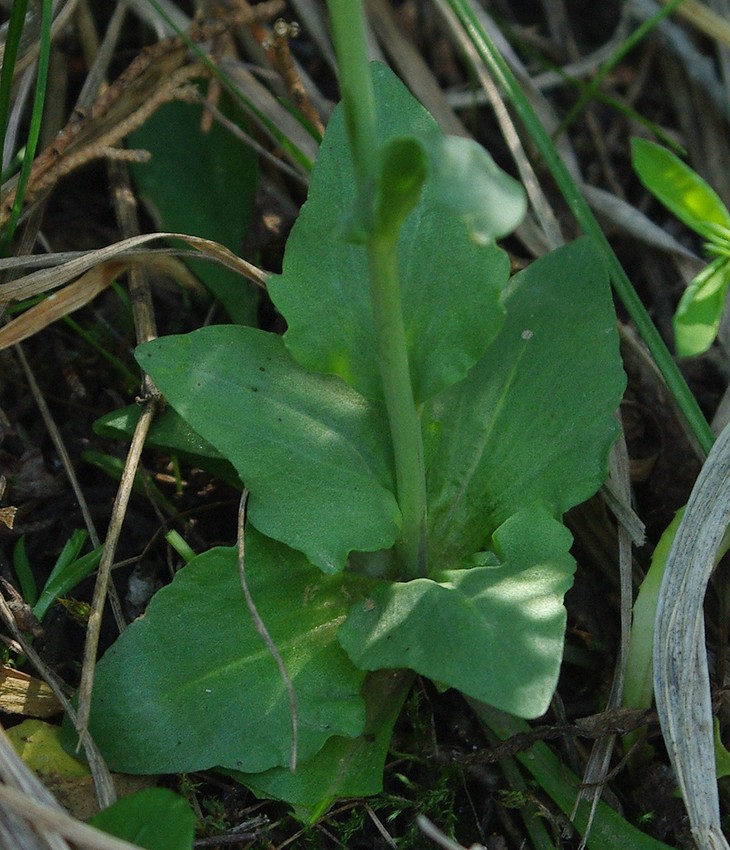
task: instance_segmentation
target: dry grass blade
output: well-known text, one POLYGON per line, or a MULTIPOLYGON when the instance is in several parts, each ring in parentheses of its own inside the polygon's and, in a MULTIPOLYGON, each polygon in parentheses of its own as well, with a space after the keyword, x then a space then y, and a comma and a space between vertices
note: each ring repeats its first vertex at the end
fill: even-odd
MULTIPOLYGON (((14 68, 14 77, 16 78, 35 62, 38 56, 39 48, 38 32, 40 25, 40 5, 31 3, 31 8, 26 17, 26 25, 23 32, 21 43, 21 54, 14 68)), ((54 15, 51 30, 51 37, 54 41, 59 34, 69 23, 76 10, 79 0, 69 0, 65 3, 54 3, 54 15)), ((0 47, 0 64, 2 64, 5 47, 5 27, 3 27, 2 36, 2 43, 0 47)))
MULTIPOLYGON (((93 684, 103 611, 111 579, 111 569, 143 447, 159 404, 159 399, 153 397, 147 399, 135 429, 114 503, 109 526, 98 570, 87 628, 83 665, 78 698, 78 709, 74 727, 82 741, 88 735, 88 724, 90 715, 93 684)), ((114 611, 120 631, 124 626, 121 611, 114 611)))
POLYGON ((664 229, 653 222, 647 216, 634 206, 605 190, 584 183, 582 189, 592 208, 613 226, 618 228, 647 245, 684 258, 696 265, 695 274, 704 263, 696 255, 664 229))
POLYGON ((367 7, 370 19, 377 35, 401 76, 418 99, 435 118, 445 133, 460 136, 469 136, 468 132, 453 110, 428 64, 399 28, 389 4, 381 0, 368 0, 367 7))
POLYGON ((158 232, 128 238, 101 249, 97 249, 73 258, 67 262, 53 268, 41 269, 0 286, 0 303, 28 298, 61 286, 78 277, 96 266, 109 261, 121 259, 132 254, 135 250, 150 242, 162 239, 178 239, 201 253, 201 258, 207 258, 235 271, 262 288, 266 286, 267 274, 250 263, 238 257, 227 248, 211 240, 185 234, 177 233, 158 232))
MULTIPOLYGON (((450 838, 437 827, 427 818, 420 814, 417 818, 417 824, 419 828, 427 838, 431 839, 434 843, 446 850, 467 850, 462 846, 450 838)), ((481 845, 474 844, 469 850, 481 850, 481 845)))
MULTIPOLYGON (((13 788, 0 784, 0 802, 9 810, 44 830, 51 831, 74 843, 76 847, 92 850, 139 850, 139 846, 114 837, 81 822, 62 811, 37 802, 13 788)), ((65 842, 47 845, 60 850, 69 846, 65 842)), ((25 846, 30 850, 38 850, 38 844, 25 846)), ((21 846, 17 850, 26 850, 21 846)))
POLYGON ((0 329, 0 350, 24 341, 59 319, 80 309, 86 305, 109 286, 122 274, 140 263, 158 272, 169 275, 189 284, 193 284, 194 279, 184 266, 173 258, 167 257, 147 258, 142 260, 110 261, 102 264, 88 271, 77 280, 51 295, 45 300, 31 308, 19 317, 0 329))
MULTIPOLYGON (((619 522, 618 535, 621 634, 619 652, 606 711, 619 710, 622 700, 631 629, 632 584, 631 578, 632 540, 629 531, 619 522)), ((591 802, 589 820, 580 845, 580 850, 584 849, 587 843, 608 772, 616 735, 607 735, 598 740, 593 747, 583 778, 584 787, 576 800, 572 815, 574 818, 581 799, 588 798, 591 802)), ((625 512, 631 510, 631 488, 628 451, 623 431, 613 448, 609 460, 609 468, 613 491, 625 512)))
MULTIPOLYGON (((0 789, 13 791, 25 799, 47 808, 48 811, 64 814, 60 806, 34 773, 22 762, 4 731, 0 726, 0 780, 5 784, 0 784, 0 789)), ((0 846, 20 850, 47 850, 69 850, 65 840, 51 830, 47 834, 43 828, 36 828, 27 822, 15 808, 7 805, 6 801, 0 799, 0 846)))
MULTIPOLYGON (((252 108, 248 109, 247 104, 240 104, 246 109, 250 116, 272 140, 277 145, 280 141, 272 131, 272 125, 294 147, 311 161, 315 160, 318 149, 318 143, 291 113, 269 90, 256 79, 239 60, 226 57, 220 63, 221 69, 237 88, 246 93, 246 97, 252 108), (261 116, 266 116, 263 121, 261 116)), ((290 156, 291 163, 303 173, 308 172, 296 158, 290 156)))
POLYGON ((694 837, 701 850, 729 850, 721 828, 715 764, 712 711, 706 650, 703 605, 708 581, 715 567, 715 560, 730 520, 730 427, 726 427, 710 452, 694 487, 667 562, 657 607, 654 640, 654 688, 657 708, 668 752, 687 808, 694 837))
MULTIPOLYGON (((677 13, 705 35, 722 44, 730 47, 730 23, 703 3, 696 0, 687 0, 678 7, 677 13)), ((665 5, 669 0, 661 0, 665 5)))

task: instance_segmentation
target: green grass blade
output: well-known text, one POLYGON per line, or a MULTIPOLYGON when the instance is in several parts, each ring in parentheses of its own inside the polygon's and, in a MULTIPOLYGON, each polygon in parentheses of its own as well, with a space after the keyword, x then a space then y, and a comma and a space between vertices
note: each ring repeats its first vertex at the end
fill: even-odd
POLYGON ((31 606, 35 604, 37 597, 37 587, 27 554, 25 546, 25 536, 23 535, 18 540, 13 551, 13 568, 19 582, 21 594, 25 602, 31 606))
POLYGON ((600 86, 612 69, 663 19, 672 13, 684 0, 671 0, 664 6, 660 7, 658 11, 639 26, 625 39, 618 46, 601 66, 590 83, 585 87, 578 101, 573 105, 555 133, 554 138, 566 131, 590 100, 596 97, 600 86))
MULTIPOLYGON (((584 799, 579 806, 572 822, 576 829, 584 838, 588 850, 671 850, 668 845, 642 832, 627 821, 616 811, 603 802, 598 804, 592 825, 589 829, 589 815, 590 803, 584 799)), ((543 742, 537 741, 526 751, 517 754, 516 758, 532 775, 564 813, 570 817, 581 781, 566 768, 543 742)), ((530 727, 523 721, 475 701, 468 701, 482 723, 502 741, 514 735, 529 733, 530 727)))
POLYGON ((448 4, 457 16, 480 56, 496 79, 503 87, 509 99, 543 158, 576 219, 586 234, 590 235, 606 256, 612 285, 650 351, 691 432, 704 453, 708 452, 714 441, 714 436, 693 395, 594 216, 587 202, 560 157, 554 145, 521 89, 519 83, 480 22, 468 0, 447 0, 448 4))
POLYGON ((13 78, 27 7, 27 0, 16 0, 12 5, 0 76, 0 153, 4 150, 5 141, 10 111, 10 104, 13 78))
POLYGON ((41 622, 51 605, 60 597, 64 596, 92 573, 97 567, 101 558, 102 547, 98 547, 85 555, 74 559, 64 564, 63 569, 59 571, 54 570, 54 574, 48 580, 33 609, 34 614, 41 622))
POLYGON ((0 242, 0 254, 6 254, 15 231, 23 204, 28 181, 39 140, 47 84, 51 45, 52 0, 42 0, 40 43, 35 92, 25 153, 18 181, 15 198, 11 213, 0 242))

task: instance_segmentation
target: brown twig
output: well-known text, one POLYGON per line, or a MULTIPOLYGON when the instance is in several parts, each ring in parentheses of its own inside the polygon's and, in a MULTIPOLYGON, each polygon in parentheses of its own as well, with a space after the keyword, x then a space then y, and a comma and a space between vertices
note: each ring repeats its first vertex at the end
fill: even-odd
POLYGON ((620 709, 579 719, 571 724, 559 724, 535 727, 528 732, 515 734, 502 743, 489 749, 463 755, 457 758, 458 763, 466 765, 489 764, 495 763, 529 749, 537 742, 571 736, 593 739, 597 739, 616 734, 621 735, 657 720, 657 714, 651 710, 635 709, 620 709))
MULTIPOLYGON (((111 569, 126 510, 132 490, 135 474, 148 432, 160 401, 159 397, 152 397, 143 401, 142 411, 136 426, 113 507, 109 526, 98 570, 87 628, 81 681, 79 689, 78 710, 76 729, 81 739, 87 733, 102 616, 111 576, 111 569)), ((125 625, 121 609, 114 612, 120 631, 125 625)))
POLYGON ((280 18, 276 20, 273 26, 270 56, 279 72, 286 87, 292 97, 296 106, 318 132, 321 137, 324 133, 324 126, 305 89, 290 50, 289 41, 297 36, 299 32, 298 24, 288 22, 280 18))
MULTIPOLYGON (((76 721, 76 711, 68 699, 64 685, 44 662, 19 628, 2 594, 0 594, 0 618, 31 664, 51 689, 72 722, 76 721)), ((117 797, 111 775, 101 755, 89 735, 85 733, 80 736, 80 741, 83 746, 95 784, 99 804, 103 808, 112 804, 117 797)))

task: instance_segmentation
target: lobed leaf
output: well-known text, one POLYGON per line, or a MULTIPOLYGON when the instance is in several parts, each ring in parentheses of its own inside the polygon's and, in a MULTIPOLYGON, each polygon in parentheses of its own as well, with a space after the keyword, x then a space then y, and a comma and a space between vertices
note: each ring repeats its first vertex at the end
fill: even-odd
POLYGON ((519 717, 534 718, 546 712, 554 692, 561 664, 566 615, 562 600, 572 581, 574 562, 568 551, 573 541, 569 531, 543 508, 525 509, 507 520, 494 534, 493 546, 500 559, 498 564, 432 573, 433 577, 404 582, 379 582, 364 600, 356 603, 338 633, 340 641, 355 665, 368 670, 405 667, 519 717))
POLYGON ((464 559, 483 546, 493 531, 515 512, 532 503, 544 503, 557 516, 591 496, 606 478, 608 452, 618 433, 615 415, 626 382, 619 354, 616 320, 602 257, 589 238, 585 238, 548 254, 512 278, 506 299, 507 318, 496 339, 465 380, 443 392, 424 407, 423 420, 429 499, 429 561, 438 568, 460 567, 464 559))
POLYGON ((280 337, 251 328, 238 326, 212 326, 185 335, 165 337, 138 347, 136 357, 175 409, 195 431, 231 462, 251 492, 248 510, 249 521, 262 532, 305 553, 311 562, 327 572, 341 571, 350 550, 373 551, 394 545, 401 517, 395 500, 388 424, 381 406, 366 400, 337 377, 319 375, 298 365, 288 354, 280 337))
MULTIPOLYGON (((342 110, 337 108, 330 121, 311 178, 309 196, 288 239, 282 275, 269 278, 270 297, 289 322, 285 343, 298 362, 319 372, 337 374, 365 396, 376 399, 383 398, 365 247, 346 242, 344 222, 350 220, 356 201, 355 180, 342 110)), ((493 244, 475 243, 464 223, 464 211, 455 212, 444 203, 442 188, 426 189, 402 228, 399 249, 402 301, 415 399, 417 405, 463 377, 492 341, 503 319, 501 294, 510 274, 507 255, 493 244)), ((396 160, 405 152, 440 144, 432 140, 440 134, 435 122, 388 68, 373 64, 380 139, 396 160)), ((399 196, 396 220, 401 218, 415 199, 413 190, 420 172, 416 162, 399 196)), ((388 206, 381 197, 382 215, 387 218, 388 206)), ((393 165, 393 159, 386 159, 386 171, 393 165)), ((390 184, 386 196, 398 189, 390 184)))
MULTIPOLYGON (((288 696, 274 660, 258 634, 244 602, 235 548, 217 548, 199 556, 178 572, 172 583, 157 593, 144 616, 130 625, 100 661, 96 671, 90 730, 112 769, 132 773, 167 773, 199 770, 220 766, 254 773, 290 763, 291 725, 288 696)), ((331 736, 357 737, 365 721, 363 702, 359 694, 365 674, 353 667, 337 642, 336 631, 353 599, 362 593, 364 580, 351 574, 328 578, 309 564, 303 556, 249 529, 246 540, 247 576, 253 600, 287 668, 297 696, 299 716, 299 756, 303 761, 314 756, 331 736)))

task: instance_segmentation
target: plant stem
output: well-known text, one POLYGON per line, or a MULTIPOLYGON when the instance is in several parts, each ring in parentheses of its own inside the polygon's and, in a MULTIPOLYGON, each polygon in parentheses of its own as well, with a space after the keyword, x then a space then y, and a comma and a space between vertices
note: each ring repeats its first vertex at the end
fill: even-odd
POLYGON ((377 125, 374 92, 369 67, 364 13, 361 0, 328 0, 328 8, 337 60, 339 86, 345 113, 356 178, 359 189, 374 181, 377 172, 379 147, 377 136, 377 125))
MULTIPOLYGON (((397 251, 398 234, 370 229, 366 237, 371 290, 381 375, 394 452, 398 501, 402 517, 401 538, 397 546, 404 578, 413 578, 427 574, 425 543, 426 508, 425 468, 420 419, 414 402, 402 309, 397 251)), ((367 55, 364 14, 361 0, 327 0, 338 63, 338 73, 359 197, 366 197, 374 206, 379 164, 379 150, 374 92, 367 55)), ((374 222, 374 208, 366 211, 366 223, 374 222)))
POLYGON ((420 418, 415 406, 410 374, 400 292, 396 239, 373 238, 368 245, 368 256, 381 374, 394 451, 398 499, 402 517, 402 530, 399 554, 407 578, 413 578, 427 574, 425 537, 426 503, 425 470, 420 418))

